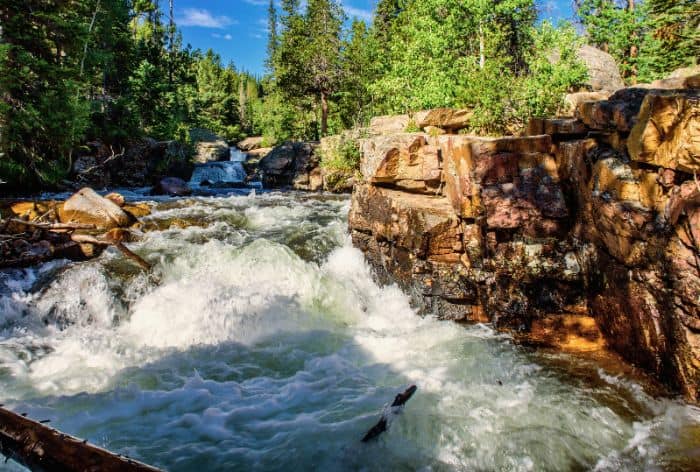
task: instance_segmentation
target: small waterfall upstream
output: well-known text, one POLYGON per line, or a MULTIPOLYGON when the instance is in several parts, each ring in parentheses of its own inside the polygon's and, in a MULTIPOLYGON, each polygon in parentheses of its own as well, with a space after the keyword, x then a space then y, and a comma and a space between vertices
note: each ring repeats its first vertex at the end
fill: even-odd
MULTIPOLYGON (((362 253, 350 244, 347 229, 348 197, 274 192, 245 195, 169 198, 155 201, 153 214, 142 219, 146 233, 129 247, 154 265, 153 276, 146 275, 112 248, 97 259, 82 263, 54 261, 35 268, 0 271, 0 404, 98 445, 174 472, 239 470, 440 471, 700 470, 700 410, 677 400, 653 397, 631 379, 602 370, 598 364, 562 354, 525 349, 487 325, 465 326, 417 315, 399 287, 376 285, 362 253), (414 383, 418 390, 388 431, 371 443, 360 441, 394 397, 414 383)), ((241 180, 239 153, 230 162, 202 165, 198 175, 221 182, 241 180)), ((2 470, 21 470, 17 465, 0 461, 2 470)))
POLYGON ((217 186, 241 186, 245 181, 247 174, 243 166, 247 158, 247 154, 234 147, 230 147, 230 157, 228 161, 219 161, 202 164, 197 164, 190 180, 190 187, 198 187, 204 185, 217 186))

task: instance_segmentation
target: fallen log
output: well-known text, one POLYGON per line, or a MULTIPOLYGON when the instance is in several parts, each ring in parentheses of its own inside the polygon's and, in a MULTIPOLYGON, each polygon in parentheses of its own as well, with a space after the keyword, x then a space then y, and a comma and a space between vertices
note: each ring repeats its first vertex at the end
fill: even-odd
POLYGON ((104 240, 96 238, 92 236, 80 234, 75 234, 70 237, 75 243, 85 243, 103 246, 113 246, 118 250, 126 257, 132 260, 144 270, 148 271, 152 268, 149 263, 129 249, 119 240, 104 240))
POLYGON ((35 472, 115 472, 119 471, 136 472, 158 472, 158 469, 131 459, 117 455, 106 450, 89 444, 74 437, 62 433, 41 423, 29 419, 0 407, 0 454, 21 464, 35 472))
POLYGON ((402 412, 406 402, 413 396, 417 389, 416 385, 412 385, 402 393, 397 394, 392 404, 386 407, 385 408, 380 419, 364 436, 361 441, 364 442, 368 442, 376 438, 384 432, 387 431, 394 417, 402 412))
POLYGON ((9 222, 17 224, 51 231, 60 230, 64 230, 68 231, 73 230, 87 230, 96 229, 96 226, 91 224, 84 224, 72 223, 68 224, 58 223, 42 223, 32 222, 13 218, 8 220, 9 222))

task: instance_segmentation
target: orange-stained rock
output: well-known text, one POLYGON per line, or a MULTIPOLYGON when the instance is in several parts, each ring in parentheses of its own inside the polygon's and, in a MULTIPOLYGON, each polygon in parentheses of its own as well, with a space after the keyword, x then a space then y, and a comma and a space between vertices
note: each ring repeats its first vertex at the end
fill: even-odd
POLYGON ((607 100, 613 92, 600 91, 598 92, 579 92, 566 95, 564 101, 564 106, 561 112, 561 116, 574 116, 576 111, 581 104, 585 102, 593 102, 607 100))
POLYGON ((413 119, 418 127, 422 129, 429 127, 435 127, 449 130, 453 132, 462 129, 467 128, 473 115, 473 111, 469 109, 438 108, 434 109, 421 111, 413 115, 413 119))
POLYGON ((535 319, 527 333, 518 337, 518 340, 534 346, 552 348, 565 352, 576 353, 587 353, 606 350, 606 343, 594 317, 586 314, 551 314, 541 318, 535 319))
POLYGON ((361 153, 361 172, 367 182, 400 188, 410 192, 434 194, 438 192, 442 175, 442 165, 437 147, 428 144, 427 136, 423 134, 398 134, 391 136, 379 136, 363 140, 360 145, 361 153))
POLYGON ((526 136, 548 135, 556 139, 567 138, 572 136, 583 135, 588 131, 584 123, 578 119, 572 118, 544 119, 540 118, 532 118, 529 123, 526 136))
POLYGON ((369 130, 371 134, 381 135, 384 134, 389 134, 404 133, 409 125, 410 119, 409 115, 387 115, 385 116, 380 116, 372 118, 370 122, 369 130))
POLYGON ((94 225, 98 228, 108 229, 118 227, 125 227, 131 225, 131 220, 127 214, 117 205, 113 202, 99 195, 93 190, 87 187, 82 189, 68 199, 59 213, 59 218, 62 223, 74 223, 94 225))
POLYGON ((692 173, 700 171, 700 95, 688 94, 664 95, 650 92, 645 98, 641 108, 638 121, 632 130, 628 142, 628 150, 632 159, 661 167, 692 173))
POLYGON ((124 207, 125 203, 125 199, 124 198, 121 194, 114 192, 107 194, 104 198, 111 201, 120 207, 124 207))

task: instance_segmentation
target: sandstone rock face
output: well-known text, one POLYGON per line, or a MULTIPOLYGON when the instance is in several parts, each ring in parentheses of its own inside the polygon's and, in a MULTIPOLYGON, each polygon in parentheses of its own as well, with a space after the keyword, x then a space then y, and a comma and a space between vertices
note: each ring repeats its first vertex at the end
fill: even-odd
POLYGON ((405 132, 410 122, 410 117, 406 114, 404 115, 391 115, 375 117, 371 119, 369 129, 370 134, 378 135, 387 134, 401 133, 405 132))
POLYGON ((620 73, 619 68, 614 59, 611 55, 601 50, 591 46, 583 45, 577 52, 577 56, 588 68, 589 81, 588 85, 592 91, 615 91, 625 87, 620 73))
POLYGON ((580 105, 585 102, 591 102, 607 100, 613 92, 599 91, 601 92, 579 92, 566 95, 564 99, 564 106, 561 112, 561 116, 573 116, 580 105))
POLYGON ((382 282, 396 282, 408 292, 421 311, 447 319, 487 322, 515 331, 523 342, 579 352, 610 348, 692 400, 700 403, 700 184, 692 174, 698 171, 698 93, 686 89, 670 91, 639 87, 621 90, 602 100, 581 102, 577 118, 532 120, 526 137, 485 138, 463 135, 403 133, 370 137, 361 144, 362 182, 355 186, 349 219, 353 243, 363 250, 382 282))
POLYGON ((650 93, 644 99, 637 123, 632 130, 628 142, 629 154, 634 160, 665 168, 691 173, 700 172, 700 94, 693 93, 669 95, 650 93))
POLYGON ((262 148, 263 141, 263 137, 249 137, 237 143, 236 145, 240 150, 245 151, 250 151, 262 148))
POLYGON ((130 226, 131 220, 128 215, 117 205, 113 202, 99 195, 93 190, 89 188, 83 188, 67 200, 59 212, 59 216, 61 223, 77 223, 89 225, 94 225, 96 228, 107 229, 130 226))
POLYGON ((428 138, 425 134, 417 133, 400 134, 370 138, 361 141, 360 147, 363 158, 360 165, 360 170, 366 182, 401 188, 406 190, 421 193, 433 193, 440 183, 441 165, 437 147, 428 144, 428 138))
POLYGON ((473 114, 472 110, 465 109, 437 108, 439 109, 426 110, 417 113, 412 117, 416 125, 422 129, 429 127, 434 127, 439 128, 453 132, 469 127, 469 122, 473 114))

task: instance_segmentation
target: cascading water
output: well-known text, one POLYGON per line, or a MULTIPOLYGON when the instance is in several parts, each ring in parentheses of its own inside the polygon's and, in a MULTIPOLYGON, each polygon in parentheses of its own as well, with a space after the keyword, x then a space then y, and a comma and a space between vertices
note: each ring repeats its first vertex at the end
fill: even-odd
POLYGON ((233 146, 230 150, 230 157, 229 161, 219 161, 196 165, 192 176, 190 180, 190 186, 195 187, 200 186, 203 182, 211 184, 242 184, 245 180, 247 175, 242 163, 246 162, 247 155, 233 146))
POLYGON ((143 219, 148 231, 134 249, 155 265, 155 275, 144 275, 115 251, 107 250, 99 259, 84 263, 51 262, 38 268, 0 272, 0 403, 106 448, 173 471, 248 470, 697 470, 700 465, 700 410, 677 401, 649 397, 639 385, 608 373, 578 358, 525 350, 485 325, 465 326, 417 316, 399 288, 376 286, 361 253, 350 246, 346 233, 347 197, 269 193, 245 197, 170 199, 158 203, 152 216, 143 219), (412 383, 419 389, 389 430, 370 444, 359 440, 377 422, 384 405, 412 383))

